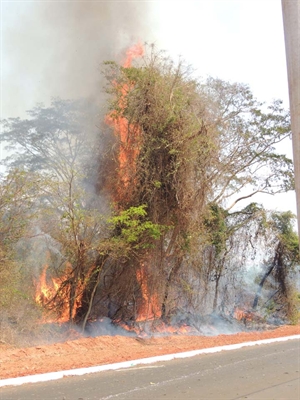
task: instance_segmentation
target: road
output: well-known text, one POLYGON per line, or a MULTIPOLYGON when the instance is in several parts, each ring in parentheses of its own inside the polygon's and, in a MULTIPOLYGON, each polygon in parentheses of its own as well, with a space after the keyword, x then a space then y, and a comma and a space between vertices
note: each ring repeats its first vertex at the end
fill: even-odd
POLYGON ((300 400, 300 340, 292 340, 284 342, 243 348, 238 350, 224 351, 219 353, 202 355, 189 358, 138 366, 127 369, 97 373, 78 377, 70 377, 55 381, 43 383, 29 384, 16 387, 5 387, 0 389, 0 400, 134 400, 139 399, 148 400, 174 400, 229 399, 233 400, 242 399, 269 399, 300 400))

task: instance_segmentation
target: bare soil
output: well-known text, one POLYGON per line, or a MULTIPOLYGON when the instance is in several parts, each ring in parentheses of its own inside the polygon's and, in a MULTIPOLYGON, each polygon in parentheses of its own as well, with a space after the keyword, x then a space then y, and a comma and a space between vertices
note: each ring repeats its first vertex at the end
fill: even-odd
POLYGON ((100 336, 93 338, 81 338, 60 343, 24 348, 11 348, 4 344, 0 344, 0 379, 64 370, 107 364, 166 354, 169 354, 211 347, 285 336, 300 334, 300 325, 295 326, 282 326, 274 330, 250 332, 246 332, 228 335, 209 336, 199 336, 177 335, 147 338, 118 336, 100 336))

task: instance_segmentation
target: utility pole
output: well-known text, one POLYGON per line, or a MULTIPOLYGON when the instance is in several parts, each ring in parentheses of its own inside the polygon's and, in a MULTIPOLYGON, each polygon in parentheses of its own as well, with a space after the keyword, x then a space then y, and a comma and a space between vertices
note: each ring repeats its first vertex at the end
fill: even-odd
POLYGON ((289 95, 290 105, 293 153, 295 180, 295 186, 297 206, 298 229, 298 233, 300 236, 300 0, 282 0, 282 9, 284 30, 286 54, 287 68, 289 88, 289 95))

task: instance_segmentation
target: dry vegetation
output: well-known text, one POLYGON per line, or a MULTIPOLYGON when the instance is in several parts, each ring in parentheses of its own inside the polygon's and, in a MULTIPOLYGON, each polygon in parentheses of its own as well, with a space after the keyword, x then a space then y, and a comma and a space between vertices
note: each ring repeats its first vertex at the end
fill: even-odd
POLYGON ((255 99, 247 85, 222 81, 218 79, 197 80, 182 61, 176 65, 162 53, 150 46, 145 55, 124 66, 109 61, 104 67, 109 97, 103 124, 91 124, 93 112, 90 102, 83 100, 53 100, 51 107, 38 106, 29 112, 28 119, 11 119, 4 121, 1 137, 14 152, 5 162, 7 173, 0 181, 0 305, 1 341, 14 343, 22 336, 37 336, 48 327, 35 324, 44 310, 51 312, 61 321, 66 320, 83 330, 89 322, 100 317, 106 317, 133 329, 140 321, 157 320, 169 325, 180 321, 182 315, 204 316, 213 312, 232 319, 237 307, 256 311, 263 321, 297 322, 299 307, 297 282, 299 258, 298 237, 293 230, 293 213, 268 211, 251 200, 256 193, 278 193, 293 189, 293 169, 291 160, 274 148, 291 134, 289 116, 278 100, 267 107, 255 99), (37 282, 46 267, 44 292, 36 294, 37 282))

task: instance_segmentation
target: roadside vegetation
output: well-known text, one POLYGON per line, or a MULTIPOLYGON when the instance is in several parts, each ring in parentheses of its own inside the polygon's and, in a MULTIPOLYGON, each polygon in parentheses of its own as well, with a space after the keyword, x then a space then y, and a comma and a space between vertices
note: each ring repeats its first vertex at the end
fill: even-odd
POLYGON ((1 137, 9 151, 0 185, 0 341, 14 340, 3 332, 18 331, 27 333, 36 329, 35 321, 47 315, 85 329, 90 321, 103 317, 131 326, 144 321, 162 320, 166 325, 183 315, 203 315, 213 313, 232 317, 237 308, 255 312, 265 321, 297 322, 299 317, 299 288, 296 284, 299 274, 299 247, 292 213, 266 210, 254 201, 257 193, 278 194, 294 189, 292 161, 279 151, 281 142, 290 137, 290 119, 280 100, 267 105, 256 100, 247 85, 223 81, 216 78, 196 79, 190 68, 180 61, 176 64, 163 53, 150 46, 143 57, 136 59, 132 66, 124 67, 114 62, 106 62, 103 69, 107 84, 107 102, 104 115, 100 113, 97 125, 94 117, 97 112, 88 100, 68 100, 54 99, 49 107, 39 105, 28 113, 28 119, 15 118, 3 121, 1 137), (44 269, 49 290, 37 298, 38 282, 44 269))

